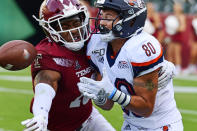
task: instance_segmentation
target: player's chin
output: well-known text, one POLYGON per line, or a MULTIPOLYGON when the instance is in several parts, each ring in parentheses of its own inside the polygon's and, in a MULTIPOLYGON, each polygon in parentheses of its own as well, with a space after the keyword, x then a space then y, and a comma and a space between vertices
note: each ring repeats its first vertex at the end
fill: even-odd
POLYGON ((74 39, 70 39, 66 42, 72 43, 73 42, 77 42, 81 41, 81 38, 79 37, 75 37, 74 39))

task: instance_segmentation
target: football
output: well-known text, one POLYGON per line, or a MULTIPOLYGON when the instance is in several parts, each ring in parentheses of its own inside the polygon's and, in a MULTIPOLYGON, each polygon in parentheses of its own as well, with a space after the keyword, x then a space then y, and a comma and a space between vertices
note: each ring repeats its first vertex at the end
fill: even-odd
POLYGON ((0 66, 4 68, 5 69, 13 71, 21 70, 26 68, 27 67, 33 62, 36 57, 37 52, 34 46, 30 43, 26 41, 20 40, 11 40, 13 41, 9 41, 1 46, 0 47, 0 66))

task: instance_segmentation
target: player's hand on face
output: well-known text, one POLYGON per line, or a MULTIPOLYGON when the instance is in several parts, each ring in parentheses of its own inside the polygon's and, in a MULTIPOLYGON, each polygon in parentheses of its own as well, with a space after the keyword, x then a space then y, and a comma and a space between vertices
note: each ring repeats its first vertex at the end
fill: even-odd
POLYGON ((28 119, 24 121, 23 121, 20 123, 26 127, 24 130, 25 131, 47 131, 47 128, 48 120, 45 119, 47 118, 43 117, 45 116, 39 115, 32 118, 33 119, 28 119))
POLYGON ((176 74, 176 70, 174 64, 170 62, 165 60, 161 69, 160 69, 158 81, 158 88, 161 88, 166 87, 171 80, 176 74))
POLYGON ((101 81, 96 81, 92 79, 86 77, 82 77, 80 78, 80 82, 77 84, 81 93, 86 96, 92 99, 97 99, 98 95, 100 94, 101 90, 105 90, 104 91, 106 94, 106 96, 110 96, 113 91, 115 87, 112 84, 106 72, 106 69, 103 69, 103 76, 101 81))

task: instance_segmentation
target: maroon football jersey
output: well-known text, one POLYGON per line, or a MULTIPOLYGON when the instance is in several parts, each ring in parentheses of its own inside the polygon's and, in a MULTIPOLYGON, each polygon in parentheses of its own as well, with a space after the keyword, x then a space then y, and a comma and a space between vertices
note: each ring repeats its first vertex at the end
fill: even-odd
POLYGON ((69 50, 63 46, 61 46, 57 43, 51 42, 47 39, 43 39, 36 47, 37 51, 37 58, 32 65, 32 76, 33 81, 37 73, 41 70, 53 70, 59 72, 61 75, 61 79, 59 82, 58 89, 52 103, 51 109, 49 113, 49 118, 48 129, 52 131, 73 131, 77 128, 79 128, 82 123, 88 118, 92 110, 92 104, 90 100, 82 96, 78 89, 77 84, 79 82, 79 78, 83 76, 91 77, 93 70, 89 65, 86 56, 85 51, 81 52, 82 53, 77 52, 73 52, 69 50))

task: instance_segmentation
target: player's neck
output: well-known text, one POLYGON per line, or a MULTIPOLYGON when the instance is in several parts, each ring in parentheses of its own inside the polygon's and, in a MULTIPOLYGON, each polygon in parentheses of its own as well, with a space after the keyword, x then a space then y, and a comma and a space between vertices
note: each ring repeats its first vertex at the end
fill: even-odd
POLYGON ((126 41, 128 39, 114 39, 116 40, 112 40, 109 44, 111 44, 113 51, 117 53, 122 47, 126 41))

